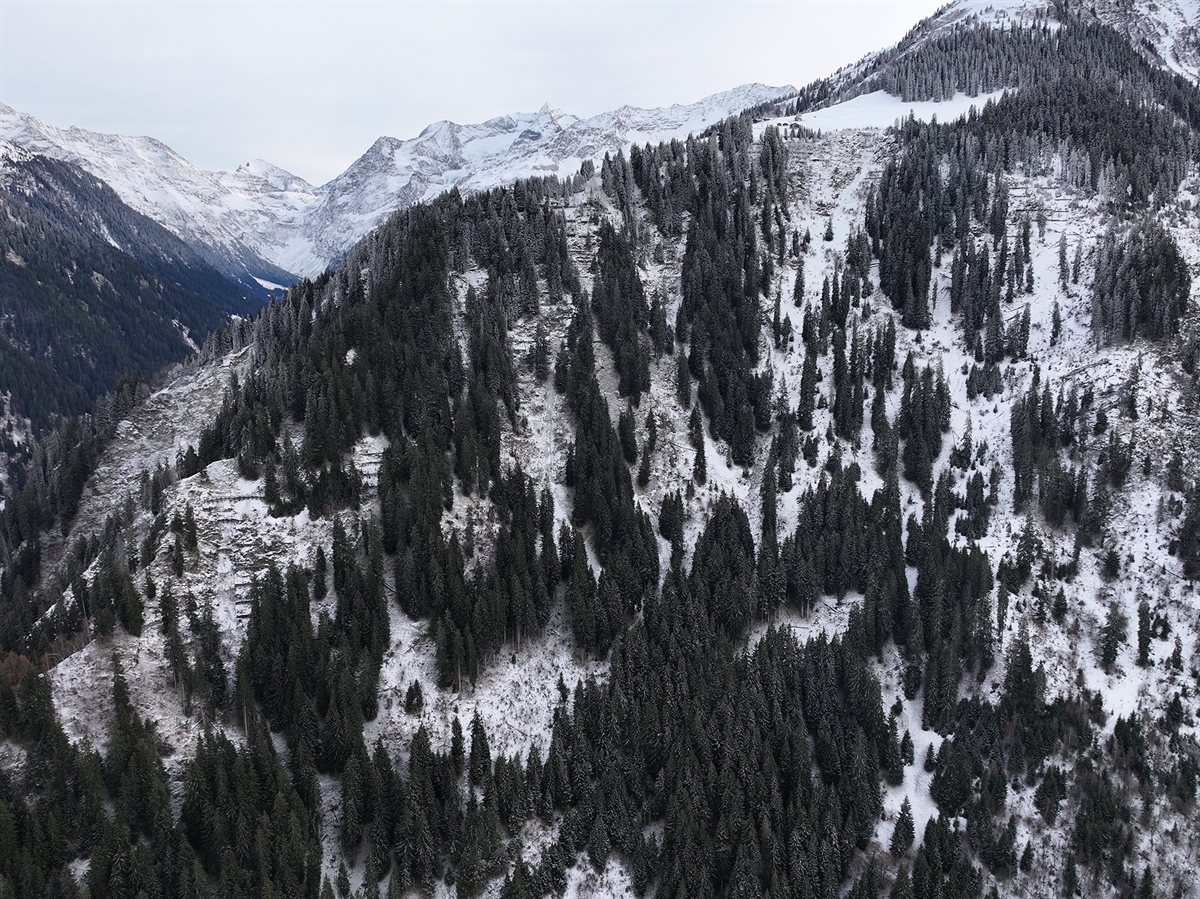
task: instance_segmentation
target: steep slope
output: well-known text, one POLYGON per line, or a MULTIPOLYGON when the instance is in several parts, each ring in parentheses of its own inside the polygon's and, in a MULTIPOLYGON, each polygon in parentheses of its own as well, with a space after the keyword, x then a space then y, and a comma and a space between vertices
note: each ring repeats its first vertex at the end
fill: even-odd
POLYGON ((1200 6, 1192 0, 1100 0, 1096 3, 1080 4, 1055 0, 955 0, 919 23, 896 45, 877 51, 800 91, 793 111, 811 111, 880 90, 909 101, 948 101, 959 90, 971 98, 1003 89, 1013 90, 1036 78, 1032 55, 1011 44, 1011 37, 1036 40, 1036 32, 1053 33, 1064 21, 1100 25, 1124 37, 1126 43, 1155 67, 1183 76, 1194 84, 1200 79, 1196 36, 1200 21, 1200 6), (923 71, 923 84, 911 81, 913 68, 923 71))
POLYGON ((161 226, 126 207, 106 185, 69 164, 37 156, 5 143, 0 178, 0 199, 5 211, 0 227, 4 258, 0 266, 3 374, 0 380, 16 414, 32 419, 36 429, 43 429, 53 417, 90 411, 95 400, 128 374, 147 378, 162 366, 183 359, 208 333, 226 324, 230 313, 247 314, 257 303, 207 265, 197 253, 161 226))
POLYGON ((1200 78, 1200 7, 1195 0, 1156 0, 1152 2, 1123 2, 1119 0, 1101 0, 1089 6, 1092 12, 1102 22, 1126 35, 1134 45, 1147 51, 1155 61, 1196 81, 1200 78))
POLYGON ((260 258, 246 229, 256 223, 260 228, 311 199, 306 185, 294 177, 282 191, 265 179, 241 170, 224 175, 201 171, 156 139, 102 134, 76 128, 60 129, 0 104, 0 136, 29 151, 70 162, 106 182, 129 207, 159 223, 193 247, 210 265, 248 290, 265 295, 263 286, 255 279, 287 284, 289 273, 260 258))
MULTIPOLYGON (((32 486, 4 514, 6 678, 0 680, 1 754, 30 797, 2 794, 28 880, 70 893, 73 877, 97 895, 152 881, 166 894, 280 892, 408 895, 1015 896, 1197 895, 1194 815, 1200 770, 1196 697, 1200 490, 1195 481, 1200 316, 1189 290, 1200 264, 1194 87, 1160 73, 1117 33, 1075 20, 989 44, 1000 53, 1037 48, 1020 87, 960 120, 961 96, 885 131, 912 104, 873 95, 872 128, 833 107, 819 137, 789 117, 727 120, 699 139, 631 150, 590 171, 414 205, 349 251, 339 267, 222 334, 114 428, 70 514, 55 509, 75 434, 45 451, 32 486), (31 821, 54 803, 78 813, 46 824, 52 850, 34 859, 31 821)), ((944 63, 965 56, 951 42, 884 76, 955 92, 944 63)), ((1007 73, 960 70, 980 86, 1007 73)))

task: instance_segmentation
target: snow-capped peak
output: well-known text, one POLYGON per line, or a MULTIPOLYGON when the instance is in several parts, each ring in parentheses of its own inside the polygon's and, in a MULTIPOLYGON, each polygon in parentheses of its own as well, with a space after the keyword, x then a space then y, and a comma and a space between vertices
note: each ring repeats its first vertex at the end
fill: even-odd
POLYGON ((512 113, 469 126, 443 120, 431 124, 407 141, 383 136, 343 173, 317 190, 319 200, 303 210, 299 222, 288 230, 287 239, 270 248, 268 258, 298 275, 318 272, 350 245, 395 210, 458 186, 463 191, 486 189, 521 177, 540 174, 571 175, 585 159, 595 160, 635 143, 652 142, 685 136, 750 106, 794 92, 794 88, 749 84, 692 103, 651 110, 628 106, 582 120, 546 102, 536 113, 512 113))
POLYGON ((599 160, 605 154, 627 149, 631 144, 683 138, 748 107, 793 93, 795 88, 748 84, 689 104, 651 110, 629 106, 581 120, 547 103, 536 113, 515 113, 470 126, 444 121, 431 124, 412 140, 382 138, 340 175, 319 189, 320 200, 304 210, 296 238, 271 259, 290 271, 306 275, 320 271, 350 245, 395 210, 456 187, 464 191, 484 189, 532 175, 573 175, 585 159, 599 160))
POLYGON ((315 275, 393 211, 455 187, 465 190, 485 189, 533 174, 572 175, 586 158, 595 160, 632 144, 680 138, 755 104, 792 93, 794 88, 749 84, 688 104, 652 110, 628 106, 582 120, 546 102, 537 112, 506 114, 472 126, 444 120, 432 123, 411 140, 382 136, 344 172, 320 188, 264 160, 247 161, 231 172, 202 171, 155 138, 99 134, 78 128, 60 129, 0 104, 0 137, 31 151, 74 163, 107 182, 130 207, 154 219, 197 248, 222 271, 243 279, 247 275, 277 283, 292 275, 315 275))
POLYGON ((242 178, 248 183, 260 182, 268 188, 283 191, 303 191, 310 192, 314 189, 312 185, 302 178, 280 167, 261 159, 257 159, 238 166, 233 174, 242 178))
MULTIPOLYGON (((128 206, 158 222, 197 249, 206 260, 228 276, 243 282, 256 275, 274 280, 286 279, 287 273, 263 258, 251 219, 265 225, 261 204, 246 203, 264 192, 265 180, 201 170, 162 142, 148 136, 134 137, 98 133, 75 127, 61 129, 0 104, 0 136, 29 151, 75 164, 107 183, 128 206)), ((294 196, 275 192, 271 196, 294 196)))

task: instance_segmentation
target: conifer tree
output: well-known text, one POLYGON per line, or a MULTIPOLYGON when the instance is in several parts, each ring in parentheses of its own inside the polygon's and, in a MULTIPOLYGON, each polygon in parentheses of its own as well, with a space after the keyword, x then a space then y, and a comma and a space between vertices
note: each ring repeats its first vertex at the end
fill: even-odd
POLYGON ((1152 634, 1151 629, 1151 610, 1148 602, 1144 599, 1139 603, 1138 614, 1138 650, 1136 663, 1140 667, 1149 667, 1152 663, 1150 656, 1152 634))
POLYGON ((894 855, 901 856, 905 854, 912 845, 914 837, 914 822, 910 803, 906 796, 898 815, 888 850, 894 855))
POLYGON ((1127 619, 1115 603, 1109 609, 1101 633, 1099 649, 1101 664, 1105 671, 1109 671, 1116 661, 1120 646, 1126 639, 1127 619))
POLYGON ((807 432, 814 428, 813 413, 814 415, 817 378, 816 367, 816 353, 812 347, 806 347, 800 385, 799 400, 797 411, 797 422, 800 429, 807 432))
POLYGON ((471 783, 481 785, 491 772, 491 758, 487 735, 482 721, 477 710, 472 719, 470 749, 468 770, 471 783))

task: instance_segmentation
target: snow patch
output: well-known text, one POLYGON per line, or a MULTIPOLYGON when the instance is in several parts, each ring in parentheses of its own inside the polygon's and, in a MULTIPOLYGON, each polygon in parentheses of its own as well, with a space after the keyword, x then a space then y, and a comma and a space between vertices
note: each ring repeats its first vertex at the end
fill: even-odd
POLYGON ((265 289, 271 291, 281 291, 286 290, 286 286, 278 284, 268 280, 258 277, 254 277, 254 280, 265 289))
POLYGON ((800 125, 811 130, 825 132, 852 129, 886 129, 911 116, 921 121, 930 121, 935 118, 941 122, 951 121, 968 113, 972 107, 981 111, 987 102, 998 100, 1005 92, 998 91, 973 97, 958 92, 953 99, 942 101, 906 102, 883 91, 876 91, 827 108, 803 114, 798 120, 800 125))

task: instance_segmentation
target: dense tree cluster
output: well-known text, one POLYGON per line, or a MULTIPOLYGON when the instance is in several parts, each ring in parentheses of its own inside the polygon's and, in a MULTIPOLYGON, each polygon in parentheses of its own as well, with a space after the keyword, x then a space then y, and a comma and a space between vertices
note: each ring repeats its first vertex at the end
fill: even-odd
POLYGON ((596 379, 591 311, 584 298, 574 314, 556 371, 556 385, 564 390, 575 422, 576 440, 567 453, 565 483, 573 492, 572 522, 577 528, 590 525, 596 553, 605 567, 598 582, 594 577, 581 536, 574 535, 570 549, 563 545, 559 555, 567 585, 567 601, 577 642, 584 648, 603 654, 624 627, 628 616, 640 609, 645 595, 656 587, 659 579, 658 547, 653 525, 647 513, 635 505, 629 463, 611 419, 608 404, 596 379))
MULTIPOLYGON (((113 391, 99 398, 94 416, 66 419, 36 444, 18 480, 21 486, 7 502, 0 518, 0 545, 5 559, 10 560, 0 575, 0 591, 6 599, 0 607, 0 649, 27 648, 35 640, 43 650, 54 638, 71 634, 79 625, 68 626, 60 615, 41 618, 59 597, 34 593, 41 575, 42 533, 56 528, 65 536, 70 530, 86 483, 122 416, 150 394, 147 385, 139 378, 124 378, 113 391)), ((115 556, 118 526, 103 535, 110 561, 123 571, 126 560, 115 556)), ((85 610, 76 607, 69 615, 81 620, 85 610)), ((155 480, 160 496, 164 478, 155 480)), ((75 554, 82 564, 86 550, 75 554)), ((88 563, 99 553, 91 552, 88 563)))
POLYGON ((601 223, 596 261, 596 273, 591 300, 599 337, 612 349, 619 379, 618 392, 620 396, 629 396, 636 405, 642 394, 650 389, 648 349, 642 342, 642 335, 649 323, 649 309, 630 245, 608 222, 601 223))
POLYGON ((690 214, 682 266, 682 298, 675 329, 676 340, 688 344, 687 369, 699 383, 697 396, 716 438, 729 442, 735 463, 745 465, 751 461, 756 432, 769 428, 773 387, 770 375, 754 372, 759 358, 760 322, 763 297, 768 294, 774 265, 784 257, 786 228, 784 218, 787 198, 786 155, 782 140, 773 129, 756 156, 752 151, 751 119, 744 115, 727 121, 704 138, 690 138, 686 143, 638 153, 633 175, 665 235, 673 233, 679 210, 690 214))
POLYGON ((1159 340, 1175 336, 1190 294, 1191 278, 1186 264, 1170 232, 1156 222, 1147 221, 1134 228, 1121 239, 1111 228, 1100 243, 1093 286, 1093 309, 1092 328, 1098 342, 1105 343, 1142 337, 1159 340))
POLYGON ((882 89, 907 101, 945 99, 960 91, 971 96, 1012 87, 1013 93, 982 110, 972 128, 977 134, 1004 138, 1000 147, 980 147, 1007 168, 1018 161, 1042 169, 1056 152, 1065 163, 1063 174, 1079 186, 1094 189, 1103 182, 1112 198, 1141 202, 1155 196, 1160 203, 1173 195, 1193 151, 1186 131, 1200 123, 1200 97, 1187 78, 1152 64, 1118 31, 1091 21, 1085 11, 1068 10, 1065 4, 1057 12, 1061 25, 1005 28, 961 26, 931 37, 916 29, 893 52, 882 54, 866 77, 853 88, 860 92, 882 89), (1141 97, 1154 97, 1159 106, 1138 102, 1141 97))
MULTIPOLYGON (((1009 240, 1007 173, 1045 174, 1058 165, 1057 175, 1075 187, 1099 192, 1119 207, 1158 203, 1174 195, 1195 154, 1188 128, 1196 126, 1200 100, 1194 86, 1151 67, 1116 32, 1072 19, 1057 29, 959 30, 930 42, 886 71, 908 84, 920 73, 939 84, 951 76, 956 89, 974 90, 1016 79, 1022 89, 971 113, 965 120, 943 125, 906 121, 900 129, 903 152, 888 164, 867 206, 865 226, 879 263, 880 286, 910 328, 927 326, 931 271, 946 249, 954 248, 951 276, 951 310, 961 314, 965 339, 981 364, 993 365, 1005 357, 1022 358, 1028 344, 1029 315, 1005 312, 1017 295, 1032 290, 1029 221, 1022 222, 1015 241, 1009 240), (971 231, 976 222, 992 237, 992 248, 978 245, 971 231), (979 41, 992 49, 974 57, 979 41), (1010 63, 990 62, 992 52, 1010 63)), ((1102 248, 1097 272, 1094 326, 1101 339, 1173 335, 1190 285, 1172 241, 1162 227, 1142 225, 1125 242, 1110 234, 1102 248)), ((1061 254, 1064 282, 1069 271, 1064 244, 1061 254)))

